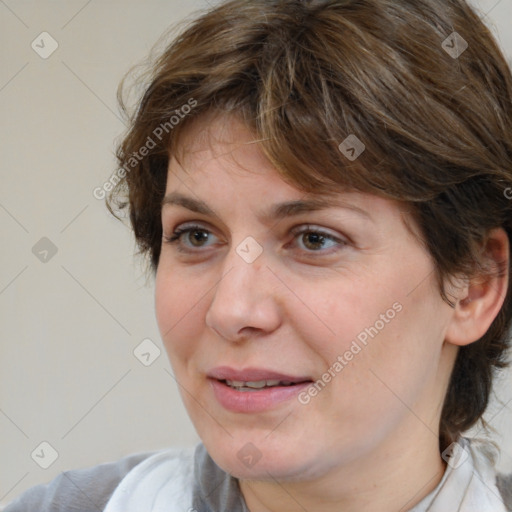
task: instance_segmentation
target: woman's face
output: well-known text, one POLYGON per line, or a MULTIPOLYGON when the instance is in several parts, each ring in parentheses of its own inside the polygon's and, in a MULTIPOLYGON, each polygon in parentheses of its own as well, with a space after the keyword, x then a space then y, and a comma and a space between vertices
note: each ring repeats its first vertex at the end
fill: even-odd
POLYGON ((399 204, 369 194, 340 192, 332 195, 307 195, 282 180, 243 125, 231 117, 219 118, 208 124, 203 121, 189 126, 181 141, 184 157, 170 162, 162 219, 164 237, 156 279, 156 312, 159 328, 189 415, 211 456, 222 468, 240 478, 308 479, 322 476, 336 467, 410 448, 410 444, 425 442, 437 446, 438 423, 453 356, 443 341, 452 310, 439 296, 430 256, 406 228, 399 204))

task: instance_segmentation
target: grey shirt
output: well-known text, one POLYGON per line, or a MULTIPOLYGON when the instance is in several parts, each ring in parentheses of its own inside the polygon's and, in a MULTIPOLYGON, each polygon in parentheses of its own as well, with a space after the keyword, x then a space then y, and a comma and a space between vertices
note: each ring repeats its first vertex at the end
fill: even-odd
MULTIPOLYGON (((8 505, 4 512, 102 512, 114 491, 126 474, 138 464, 156 452, 148 452, 128 456, 116 462, 102 464, 91 468, 64 472, 49 483, 32 487, 8 505)), ((194 468, 195 482, 193 496, 193 508, 198 512, 248 512, 239 488, 237 480, 219 468, 207 453, 203 445, 199 443, 194 454, 194 468)), ((507 509, 512 511, 512 475, 498 477, 497 483, 507 509)))
MULTIPOLYGON (((102 464, 91 468, 64 472, 47 484, 38 485, 29 489, 8 505, 4 512, 102 512, 114 491, 124 477, 138 464, 157 452, 147 452, 130 455, 116 462, 102 464)), ((202 444, 198 444, 194 453, 194 472, 193 509, 198 512, 248 512, 236 479, 223 471, 213 461, 202 444)))
POLYGON ((30 488, 8 505, 4 512, 102 512, 114 490, 129 471, 152 454, 148 452, 130 455, 116 462, 106 463, 90 468, 63 472, 48 484, 43 484, 30 488))

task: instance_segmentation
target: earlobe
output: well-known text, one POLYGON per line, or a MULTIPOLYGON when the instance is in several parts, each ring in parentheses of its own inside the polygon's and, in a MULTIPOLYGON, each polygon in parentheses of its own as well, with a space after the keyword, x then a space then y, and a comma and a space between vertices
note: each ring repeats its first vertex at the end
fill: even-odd
POLYGON ((458 287, 453 314, 445 336, 446 342, 460 346, 468 345, 480 339, 487 331, 501 309, 508 289, 509 269, 509 241, 506 232, 501 228, 490 230, 482 256, 491 264, 492 272, 485 276, 480 276, 467 280, 464 286, 458 287))

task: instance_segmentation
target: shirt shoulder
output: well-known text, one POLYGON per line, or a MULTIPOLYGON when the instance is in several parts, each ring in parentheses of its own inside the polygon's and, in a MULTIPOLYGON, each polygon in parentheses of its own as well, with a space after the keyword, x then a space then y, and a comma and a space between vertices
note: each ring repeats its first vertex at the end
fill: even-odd
POLYGON ((498 475, 497 480, 497 486, 500 492, 505 505, 509 511, 512 511, 512 474, 508 475, 498 475))
POLYGON ((114 491, 121 481, 133 468, 156 452, 147 452, 129 455, 115 462, 104 463, 90 468, 66 471, 47 484, 43 484, 30 488, 5 507, 4 512, 101 512, 110 498, 114 491))

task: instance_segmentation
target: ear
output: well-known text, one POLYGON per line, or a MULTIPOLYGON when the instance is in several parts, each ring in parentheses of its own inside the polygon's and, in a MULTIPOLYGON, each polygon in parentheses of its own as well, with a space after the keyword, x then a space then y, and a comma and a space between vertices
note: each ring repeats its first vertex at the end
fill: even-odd
POLYGON ((481 256, 488 262, 494 271, 493 275, 476 277, 472 279, 466 279, 464 285, 458 288, 455 294, 456 299, 454 311, 446 332, 445 341, 454 345, 463 346, 475 342, 485 334, 501 309, 508 289, 509 270, 509 240, 505 231, 501 228, 490 230, 481 256))

